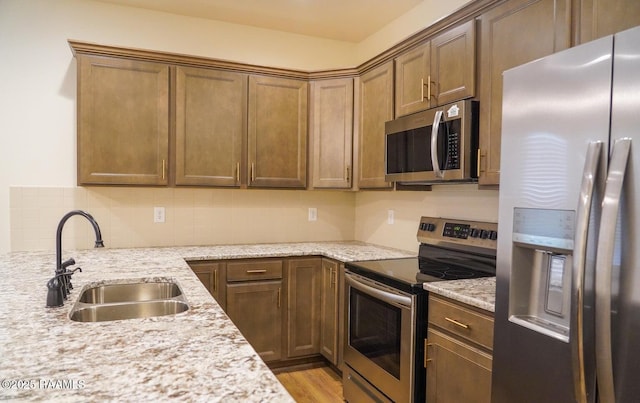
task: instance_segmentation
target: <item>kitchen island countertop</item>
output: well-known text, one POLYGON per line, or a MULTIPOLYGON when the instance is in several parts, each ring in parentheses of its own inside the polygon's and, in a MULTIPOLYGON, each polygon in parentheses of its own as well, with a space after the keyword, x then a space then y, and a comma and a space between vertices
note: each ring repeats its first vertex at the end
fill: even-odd
POLYGON ((483 278, 448 281, 441 281, 423 284, 423 288, 428 291, 465 303, 472 306, 492 312, 495 312, 495 277, 487 277, 483 278))
POLYGON ((2 281, 0 289, 0 354, 2 358, 0 399, 68 401, 164 401, 168 400, 195 401, 287 402, 294 401, 190 269, 185 260, 198 260, 321 255, 345 262, 354 260, 411 257, 413 253, 357 242, 311 242, 303 243, 126 249, 98 249, 64 252, 63 261, 72 256, 83 270, 73 276, 74 289, 62 308, 46 308, 46 283, 53 276, 55 265, 55 252, 14 252, 0 255, 0 270, 2 281), (176 280, 182 288, 190 306, 188 311, 175 315, 119 321, 88 323, 73 322, 69 318, 69 313, 83 288, 94 284, 126 279, 145 279, 158 277, 176 280))

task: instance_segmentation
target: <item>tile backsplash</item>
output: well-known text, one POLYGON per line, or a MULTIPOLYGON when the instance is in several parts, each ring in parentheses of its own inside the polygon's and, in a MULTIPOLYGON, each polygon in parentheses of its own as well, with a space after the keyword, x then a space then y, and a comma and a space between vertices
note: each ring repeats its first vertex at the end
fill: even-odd
MULTIPOLYGON (((62 216, 71 210, 80 209, 89 212, 99 223, 106 246, 111 248, 161 246, 314 241, 354 239, 355 197, 353 193, 336 191, 261 190, 247 189, 142 188, 121 187, 11 187, 10 192, 11 251, 55 250, 56 228, 62 216), (154 223, 154 207, 165 207, 165 223, 154 223), (317 209, 317 221, 308 221, 308 210, 311 206, 317 209)), ((63 248, 68 249, 83 249, 93 247, 94 234, 91 226, 83 217, 72 217, 66 223, 63 233, 63 248)))

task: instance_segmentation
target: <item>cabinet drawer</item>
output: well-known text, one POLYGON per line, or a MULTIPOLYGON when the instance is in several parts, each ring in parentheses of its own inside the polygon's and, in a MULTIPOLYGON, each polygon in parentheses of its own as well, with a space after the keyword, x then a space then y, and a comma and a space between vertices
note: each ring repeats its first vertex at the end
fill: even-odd
POLYGON ((249 261, 245 261, 231 262, 227 263, 227 282, 240 281, 246 281, 272 279, 282 279, 282 268, 283 264, 282 260, 253 260, 249 261))
POLYGON ((458 304, 430 295, 429 299, 428 318, 429 323, 488 349, 492 351, 493 341, 493 326, 494 322, 492 317, 458 304))

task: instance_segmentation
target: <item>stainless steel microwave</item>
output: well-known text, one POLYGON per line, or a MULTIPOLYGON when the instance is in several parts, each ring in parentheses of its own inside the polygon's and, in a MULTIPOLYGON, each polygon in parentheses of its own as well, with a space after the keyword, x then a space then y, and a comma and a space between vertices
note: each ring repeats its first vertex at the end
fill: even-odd
POLYGON ((478 136, 478 102, 469 100, 464 100, 402 117, 385 123, 385 168, 385 181, 407 184, 415 183, 426 184, 449 182, 477 182, 478 172, 477 164, 478 136))

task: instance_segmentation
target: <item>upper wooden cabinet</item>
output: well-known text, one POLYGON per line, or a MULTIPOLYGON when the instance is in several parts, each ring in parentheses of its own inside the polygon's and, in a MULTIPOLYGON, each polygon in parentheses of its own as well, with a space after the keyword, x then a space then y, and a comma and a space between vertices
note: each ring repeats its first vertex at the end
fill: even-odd
POLYGON ((480 162, 479 185, 499 185, 501 139, 502 103, 502 73, 506 70, 564 49, 570 46, 571 19, 570 6, 572 0, 511 0, 503 3, 480 16, 480 87, 480 162))
POLYGON ((358 116, 354 130, 355 136, 354 146, 357 151, 357 187, 363 189, 388 188, 392 187, 392 183, 385 181, 385 122, 393 119, 393 62, 389 61, 365 73, 356 79, 357 83, 357 89, 355 103, 358 116))
POLYGON ((306 187, 307 133, 307 81, 254 75, 249 77, 248 162, 249 174, 248 185, 259 187, 263 186, 272 187, 302 188, 306 187))
POLYGON ((175 91, 176 102, 175 111, 175 134, 176 138, 175 157, 175 185, 236 186, 241 185, 241 172, 244 172, 244 145, 246 140, 247 110, 247 75, 210 69, 177 67, 175 91))
POLYGON ((351 188, 352 166, 353 120, 353 78, 314 81, 311 84, 310 111, 311 172, 312 184, 313 188, 351 188))
POLYGON ((398 117, 426 109, 430 107, 430 101, 425 88, 428 84, 430 79, 430 42, 427 42, 410 51, 398 56, 395 60, 395 116, 398 117))
POLYGON ((640 25, 640 1, 636 0, 580 0, 580 16, 579 43, 584 43, 604 36, 609 35, 640 25))
POLYGON ((166 185, 168 181, 169 109, 169 66, 164 64, 84 55, 78 55, 78 183, 82 185, 103 184, 148 185, 166 185))
POLYGON ((450 29, 415 48, 395 58, 395 116, 399 117, 432 107, 475 96, 475 70, 476 60, 475 43, 475 22, 471 20, 457 27, 450 29))

